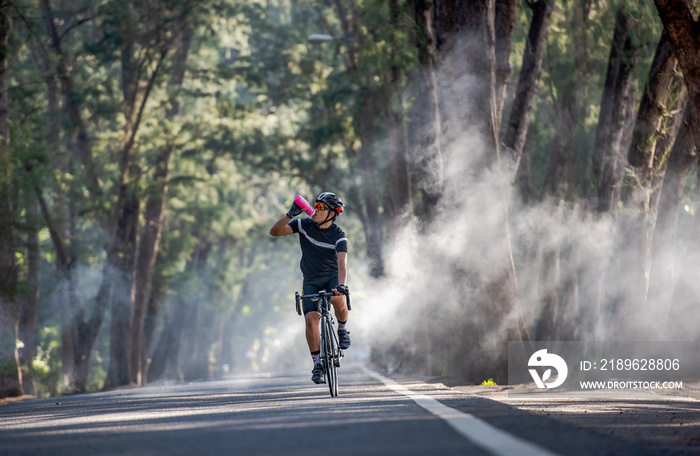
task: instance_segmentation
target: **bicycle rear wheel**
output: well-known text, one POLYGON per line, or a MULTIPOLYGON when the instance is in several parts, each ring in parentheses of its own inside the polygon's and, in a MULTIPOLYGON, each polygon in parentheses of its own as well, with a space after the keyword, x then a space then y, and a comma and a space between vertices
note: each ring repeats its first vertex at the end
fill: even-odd
POLYGON ((337 368, 335 360, 337 350, 334 348, 333 339, 332 326, 329 318, 323 318, 321 331, 321 335, 324 352, 323 361, 325 365, 325 372, 326 382, 329 387, 331 397, 335 397, 338 395, 337 388, 337 368))

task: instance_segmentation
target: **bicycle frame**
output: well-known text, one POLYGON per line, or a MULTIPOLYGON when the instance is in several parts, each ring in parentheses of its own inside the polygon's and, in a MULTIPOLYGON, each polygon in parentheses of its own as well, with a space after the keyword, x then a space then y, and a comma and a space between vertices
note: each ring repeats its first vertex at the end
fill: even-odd
MULTIPOLYGON (((334 320, 330 311, 331 303, 330 298, 336 294, 324 290, 314 294, 300 296, 298 292, 295 294, 297 314, 301 315, 301 300, 306 299, 319 300, 320 326, 320 357, 324 368, 324 372, 330 391, 331 396, 334 397, 338 395, 337 386, 337 369, 340 365, 340 360, 343 356, 343 353, 339 346, 336 332, 334 330, 334 320)), ((350 310, 349 297, 349 293, 346 293, 348 306, 348 310, 350 310)))

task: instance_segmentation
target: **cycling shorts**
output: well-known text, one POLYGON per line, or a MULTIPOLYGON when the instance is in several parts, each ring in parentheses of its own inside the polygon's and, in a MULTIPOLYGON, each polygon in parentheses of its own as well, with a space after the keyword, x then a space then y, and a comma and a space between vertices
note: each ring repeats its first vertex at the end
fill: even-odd
MULTIPOLYGON (((302 294, 314 294, 322 290, 330 292, 333 289, 337 289, 339 283, 337 274, 333 274, 327 276, 311 278, 304 278, 302 292, 302 294)), ((319 300, 303 299, 303 311, 304 315, 312 311, 319 312, 319 300)))

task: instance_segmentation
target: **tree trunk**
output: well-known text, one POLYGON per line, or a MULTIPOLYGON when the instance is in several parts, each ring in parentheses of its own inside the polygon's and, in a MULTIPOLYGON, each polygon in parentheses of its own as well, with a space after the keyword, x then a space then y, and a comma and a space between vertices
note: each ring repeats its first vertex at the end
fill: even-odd
POLYGON ((166 280, 156 267, 151 282, 151 290, 147 307, 144 319, 143 338, 142 383, 145 384, 150 380, 151 365, 154 361, 154 342, 158 317, 161 312, 161 307, 165 292, 166 284, 166 280))
POLYGON ((56 253, 56 259, 59 282, 58 291, 62 314, 61 321, 61 352, 63 384, 63 394, 72 394, 86 392, 88 370, 90 357, 100 331, 106 308, 97 305, 88 320, 85 310, 81 303, 81 297, 72 270, 73 259, 69 257, 58 229, 53 220, 39 183, 35 180, 34 189, 56 253))
MULTIPOLYGON (((468 109, 460 120, 465 125, 474 125, 485 142, 485 155, 481 163, 488 165, 497 161, 498 147, 498 133, 500 129, 500 114, 497 103, 496 84, 495 0, 479 0, 459 3, 457 13, 459 29, 457 54, 452 59, 462 59, 467 62, 466 72, 473 77, 475 87, 470 90, 468 103, 464 106, 468 109)), ((459 90, 465 90, 462 86, 459 90)))
MULTIPOLYGON (((47 202, 43 195, 43 191, 37 178, 33 178, 34 188, 38 203, 56 253, 56 265, 58 280, 57 294, 61 309, 61 350, 62 372, 63 381, 62 386, 64 394, 72 394, 80 391, 76 384, 76 360, 80 358, 76 352, 76 346, 84 314, 71 269, 72 262, 69 258, 60 232, 54 222, 47 202)), ((32 172, 32 166, 28 163, 27 171, 32 172)))
POLYGON ((622 198, 625 208, 618 220, 617 247, 610 264, 602 268, 601 277, 607 275, 610 280, 606 286, 607 292, 611 297, 611 329, 617 338, 634 339, 643 319, 636 320, 640 313, 635 310, 646 298, 648 279, 648 242, 646 233, 651 223, 651 197, 653 182, 660 170, 660 158, 665 154, 656 152, 665 148, 659 139, 668 133, 663 125, 664 113, 672 110, 672 106, 666 107, 669 102, 674 73, 675 63, 667 32, 663 32, 659 40, 639 106, 628 154, 629 170, 633 171, 633 176, 626 179, 622 198), (616 275, 616 270, 624 271, 626 277, 637 277, 624 283, 612 278, 616 275))
POLYGON ((467 2, 457 2, 453 0, 436 1, 436 25, 438 49, 440 62, 440 94, 443 101, 442 106, 441 120, 445 144, 459 141, 469 130, 474 130, 485 142, 484 147, 475 152, 478 156, 470 156, 470 165, 477 169, 495 161, 498 126, 498 114, 496 105, 495 54, 495 0, 483 0, 467 2))
POLYGON ((648 215, 653 210, 658 193, 655 189, 659 186, 670 150, 682 121, 682 116, 672 114, 683 110, 688 98, 684 96, 683 85, 676 71, 677 61, 673 56, 670 43, 665 32, 661 38, 650 70, 647 87, 641 99, 634 131, 629 149, 630 177, 627 178, 624 196, 625 206, 638 206, 644 218, 648 219, 648 215))
POLYGON ((438 51, 442 53, 451 46, 457 27, 457 16, 456 12, 457 0, 434 0, 435 35, 437 40, 436 45, 438 51))
MULTIPOLYGON (((691 113, 691 120, 689 125, 697 151, 700 144, 700 37, 697 33, 697 24, 685 0, 655 0, 655 4, 665 28, 668 32, 676 58, 683 73, 688 93, 691 113)), ((685 260, 686 269, 682 268, 672 301, 672 309, 667 328, 677 334, 679 339, 685 339, 689 338, 697 340, 697 319, 693 317, 697 315, 697 297, 700 293, 696 286, 697 278, 690 276, 690 271, 696 271, 700 260, 700 211, 696 211, 696 217, 694 230, 689 242, 685 260)))
POLYGON ((385 189, 385 217, 389 219, 391 228, 395 227, 394 222, 407 211, 412 211, 411 183, 408 158, 408 142, 406 130, 403 120, 405 113, 404 104, 402 98, 403 94, 395 88, 403 88, 403 70, 399 60, 401 45, 400 29, 402 31, 401 16, 402 12, 397 0, 390 0, 388 5, 390 21, 390 39, 391 45, 389 58, 391 65, 384 79, 383 95, 383 115, 385 116, 388 139, 388 177, 385 189))
MULTIPOLYGON (((136 138, 150 94, 155 85, 161 66, 169 50, 167 46, 159 49, 156 53, 156 64, 148 80, 143 86, 141 93, 136 93, 138 78, 137 65, 132 61, 133 41, 127 38, 122 44, 122 66, 125 110, 127 114, 122 145, 118 154, 120 171, 115 209, 110 230, 112 237, 107 254, 106 269, 111 269, 116 278, 115 283, 109 283, 115 278, 106 273, 102 279, 102 293, 98 293, 99 306, 104 306, 112 293, 112 322, 110 334, 110 365, 104 388, 109 388, 129 384, 132 378, 131 366, 132 352, 132 323, 134 316, 134 282, 136 263, 136 251, 138 231, 138 217, 140 200, 137 194, 136 184, 129 181, 136 166, 132 163, 136 138)), ((130 34, 134 30, 122 25, 121 34, 130 34)))
MULTIPOLYGON (((177 338, 181 341, 189 341, 185 344, 181 343, 176 346, 178 371, 182 376, 182 380, 195 380, 207 378, 208 349, 209 335, 202 335, 199 331, 200 327, 210 329, 210 312, 201 305, 203 290, 207 283, 207 263, 214 247, 212 243, 204 239, 200 239, 186 268, 190 271, 189 277, 191 281, 182 291, 187 298, 181 305, 179 310, 184 318, 177 338)), ((193 236, 198 237, 197 232, 193 236)))
MULTIPOLYGON (((87 384, 87 373, 92 349, 99 333, 105 309, 99 305, 93 310, 90 319, 85 318, 85 311, 71 269, 72 260, 65 250, 63 238, 58 227, 54 224, 47 204, 43 196, 41 186, 37 184, 35 188, 44 219, 49 227, 53 243, 57 253, 57 269, 63 282, 59 288, 59 292, 63 315, 61 327, 61 350, 63 377, 63 393, 68 394, 84 392, 87 384)), ((61 38, 56 27, 56 22, 48 0, 41 0, 41 7, 44 23, 48 32, 54 57, 55 71, 60 86, 71 127, 75 133, 76 150, 86 176, 88 190, 94 195, 98 196, 102 194, 102 183, 97 175, 92 158, 91 145, 81 113, 81 104, 74 87, 69 59, 63 49, 61 38)), ((52 106, 53 80, 48 83, 50 108, 52 106)), ((50 141, 56 141, 54 124, 52 124, 50 141)))
POLYGON ((409 114, 411 127, 409 131, 412 146, 412 174, 415 184, 413 188, 416 215, 429 220, 435 216, 435 208, 443 192, 443 164, 441 120, 436 74, 437 56, 437 40, 435 18, 435 2, 428 0, 417 0, 414 4, 414 15, 418 32, 416 42, 419 66, 416 85, 415 101, 409 114))
POLYGON ((587 100, 584 100, 585 81, 588 71, 588 51, 587 47, 588 37, 587 26, 589 19, 591 0, 583 0, 573 4, 574 12, 572 22, 574 40, 574 71, 569 77, 559 81, 555 103, 556 114, 555 125, 556 131, 553 139, 545 175, 545 189, 546 193, 558 199, 565 199, 576 196, 580 181, 575 165, 576 144, 574 140, 581 120, 587 116, 587 100))
MULTIPOLYGON (((675 140, 683 118, 681 114, 671 114, 660 117, 658 124, 659 130, 650 133, 654 138, 644 159, 644 164, 640 167, 632 167, 637 178, 629 178, 623 199, 625 208, 618 220, 618 243, 615 258, 618 267, 629 280, 622 282, 616 280, 611 291, 617 295, 613 312, 617 316, 612 321, 618 333, 626 334, 629 339, 644 340, 656 333, 658 322, 656 318, 651 317, 652 311, 644 313, 635 312, 639 304, 647 301, 650 276, 651 240, 656 219, 656 205, 659 195, 658 189, 666 167, 670 146, 675 140)), ((666 103, 669 112, 683 111, 687 100, 679 83, 675 88, 671 87, 666 103)))
MULTIPOLYGON (((464 70, 477 84, 468 94, 467 102, 458 114, 458 120, 461 124, 460 132, 466 130, 465 126, 474 126, 483 142, 483 150, 474 150, 478 155, 470 157, 471 168, 477 176, 489 169, 498 181, 496 200, 501 216, 494 234, 498 240, 491 250, 495 270, 486 274, 476 270, 474 283, 486 325, 475 328, 478 333, 473 339, 478 340, 480 356, 487 355, 478 362, 474 359, 464 359, 463 347, 457 347, 449 364, 466 365, 463 375, 471 379, 488 376, 502 382, 507 379, 507 341, 529 341, 529 336, 524 324, 513 257, 507 208, 507 185, 501 159, 498 138, 500 115, 496 91, 496 68, 495 5, 493 0, 462 2, 457 5, 457 17, 458 31, 453 52, 449 55, 452 78, 460 74, 460 64, 467 64, 464 70)), ((464 331, 469 324, 466 320, 458 331, 464 331)))
POLYGON ((131 1, 124 1, 121 6, 121 15, 119 23, 120 55, 121 59, 121 81, 122 95, 125 111, 126 123, 130 123, 133 119, 134 110, 137 105, 137 98, 138 94, 137 87, 139 76, 138 62, 135 58, 135 44, 138 39, 136 32, 135 23, 138 19, 133 13, 133 6, 131 1))
POLYGON ((700 144, 700 37, 697 33, 697 23, 694 19, 686 0, 655 0, 655 4, 665 29, 668 33, 676 57, 683 72, 690 102, 692 121, 690 125, 696 147, 700 144))
POLYGON ((122 216, 116 233, 117 241, 113 249, 108 255, 112 260, 113 269, 112 275, 107 278, 112 282, 110 341, 110 360, 104 387, 106 389, 129 384, 131 380, 131 374, 129 362, 132 349, 132 327, 135 278, 136 248, 138 241, 139 199, 136 195, 137 190, 133 189, 129 198, 123 202, 122 216))
MULTIPOLYGON (((538 88, 551 15, 556 0, 540 0, 536 2, 527 2, 533 13, 522 63, 516 93, 505 132, 504 143, 506 154, 510 156, 513 161, 518 162, 523 152, 529 126, 538 88)), ((517 169, 525 171, 525 165, 519 165, 517 169)), ((519 171, 519 176, 523 173, 519 171)))
MULTIPOLYGON (((136 270, 136 284, 133 319, 132 325, 133 331, 133 338, 131 360, 131 370, 134 375, 133 381, 140 385, 145 383, 145 378, 143 374, 146 349, 144 342, 144 323, 147 305, 150 300, 152 281, 160 240, 168 191, 168 186, 172 148, 167 144, 158 155, 153 176, 154 183, 158 186, 148 198, 144 215, 145 219, 142 238, 140 242, 136 270)), ((165 116, 171 120, 178 116, 180 111, 180 106, 177 100, 177 92, 182 86, 186 68, 186 64, 192 40, 192 31, 185 32, 178 44, 175 55, 175 71, 172 76, 168 87, 172 103, 172 107, 165 116)))
MULTIPOLYGON (((586 101, 583 92, 588 71, 587 26, 591 6, 588 0, 573 3, 574 14, 572 18, 574 70, 570 75, 557 82, 557 96, 555 100, 556 117, 554 120, 555 130, 545 174, 545 194, 558 205, 578 196, 579 176, 576 166, 576 147, 575 136, 581 120, 587 115, 586 101)), ((545 336, 551 339, 555 339, 560 336, 562 329, 557 327, 563 316, 571 316, 581 312, 577 287, 568 280, 568 275, 562 275, 558 269, 565 247, 560 240, 545 239, 544 260, 545 269, 541 281, 540 289, 544 291, 545 313, 538 316, 538 336, 545 336), (556 306, 556 309, 547 310, 546 305, 556 306), (541 332, 539 328, 541 324, 545 325, 541 332)))
POLYGON ((412 187, 407 154, 408 144, 406 130, 402 120, 402 113, 397 112, 397 108, 386 106, 386 125, 388 132, 388 156, 389 166, 386 190, 387 197, 385 199, 387 208, 384 210, 391 221, 396 220, 407 211, 412 211, 412 187))
POLYGON ((360 215, 365 233, 367 245, 367 256, 369 260, 369 273, 374 277, 379 277, 384 274, 383 247, 384 228, 380 212, 379 187, 375 173, 376 158, 375 143, 375 130, 378 113, 376 101, 379 97, 378 88, 373 80, 360 72, 358 62, 361 57, 360 52, 366 37, 360 24, 360 15, 356 2, 349 2, 351 12, 342 0, 335 0, 337 14, 344 36, 354 38, 347 45, 347 52, 344 57, 347 70, 351 77, 359 83, 358 105, 353 116, 353 126, 360 141, 359 158, 359 164, 362 177, 362 186, 357 188, 363 211, 360 215))
POLYGON ((383 231, 379 210, 379 202, 377 198, 377 191, 378 187, 374 173, 374 151, 376 110, 373 101, 377 96, 367 88, 362 88, 360 98, 361 102, 360 111, 356 119, 358 136, 361 142, 359 157, 363 184, 359 190, 364 212, 364 224, 367 247, 367 253, 370 264, 369 272, 372 277, 381 277, 384 273, 384 268, 382 248, 383 231))
POLYGON ((529 202, 534 196, 534 191, 531 172, 531 158, 524 146, 538 89, 549 27, 550 20, 555 0, 540 0, 536 2, 528 2, 528 6, 532 9, 533 15, 528 35, 517 88, 504 136, 504 148, 511 161, 516 162, 516 184, 523 202, 529 202))
POLYGON ((146 380, 143 373, 146 350, 144 342, 144 327, 147 305, 150 300, 152 281, 162 230, 163 221, 168 189, 169 171, 169 164, 171 152, 171 148, 167 146, 161 151, 154 173, 154 181, 162 186, 155 193, 150 195, 147 201, 144 215, 145 223, 141 240, 139 246, 136 269, 136 275, 134 308, 132 325, 133 331, 133 338, 131 358, 131 369, 134 376, 133 380, 139 385, 145 384, 146 380))
POLYGON ((38 204, 34 198, 27 206, 26 213, 27 231, 27 294, 23 304, 20 318, 19 337, 24 344, 20 358, 20 363, 23 367, 23 389, 26 394, 35 394, 33 361, 37 353, 38 315, 38 305, 40 294, 40 264, 41 260, 39 249, 39 211, 38 204))
POLYGON ((509 61, 512 45, 512 40, 513 32, 517 19, 517 15, 519 0, 496 0, 495 9, 495 51, 496 69, 495 96, 496 110, 499 116, 497 123, 501 126, 501 117, 504 104, 507 85, 509 84, 511 73, 511 69, 509 61))
POLYGON ((541 287, 543 292, 542 303, 542 309, 538 317, 537 330, 536 328, 535 340, 542 341, 546 341, 555 340, 556 330, 556 322, 558 321, 559 303, 559 292, 558 285, 561 281, 559 249, 555 248, 547 248, 543 255, 540 281, 544 286, 541 287), (553 283, 558 286, 552 286, 553 283))
POLYGON ((664 30, 659 40, 639 105, 628 157, 629 164, 641 174, 651 174, 655 157, 657 133, 661 131, 662 117, 667 110, 666 106, 669 98, 671 86, 675 77, 677 61, 673 54, 672 46, 667 31, 664 30))
POLYGON ((14 209, 13 205, 14 195, 12 164, 12 151, 10 145, 8 83, 9 79, 8 68, 8 46, 12 25, 10 14, 10 2, 0 0, 0 215, 0 285, 0 397, 23 395, 22 380, 16 341, 18 337, 19 310, 16 296, 18 275, 15 258, 14 209))
POLYGON ((673 55, 672 47, 667 32, 664 30, 658 44, 638 111, 629 151, 629 161, 631 176, 627 180, 623 197, 626 206, 639 207, 641 217, 647 225, 653 225, 653 220, 650 220, 658 193, 655 189, 659 187, 666 164, 666 160, 681 123, 682 116, 668 114, 678 109, 682 110, 687 98, 683 96, 683 91, 676 72, 677 61, 673 55))
POLYGON ((651 337, 673 338, 673 333, 664 332, 668 323, 669 312, 673 295, 675 275, 677 275, 675 250, 676 246, 676 234, 679 216, 679 211, 687 176, 690 168, 697 158, 689 124, 690 120, 690 108, 686 106, 686 111, 683 117, 683 123, 669 155, 659 199, 657 215, 651 248, 651 264, 649 278, 649 288, 646 307, 651 315, 648 321, 655 323, 642 330, 651 337))
POLYGON ((622 147, 623 134, 630 112, 630 95, 633 72, 636 61, 636 51, 633 47, 628 15, 621 9, 617 12, 615 26, 609 58, 606 78, 600 106, 600 112, 594 149, 592 157, 593 170, 597 180, 598 208, 599 212, 608 212, 615 208, 620 198, 620 190, 626 164, 625 156, 622 147))

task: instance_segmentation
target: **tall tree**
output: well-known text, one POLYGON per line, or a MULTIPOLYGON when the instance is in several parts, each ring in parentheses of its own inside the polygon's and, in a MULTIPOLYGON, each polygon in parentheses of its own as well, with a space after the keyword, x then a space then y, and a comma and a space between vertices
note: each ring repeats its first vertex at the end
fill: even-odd
MULTIPOLYGON (((570 49, 562 50, 557 48, 557 43, 550 43, 550 55, 564 52, 566 56, 561 60, 554 59, 553 65, 561 65, 566 72, 556 79, 557 86, 556 97, 554 101, 555 118, 553 120, 555 127, 545 171, 545 193, 559 207, 566 201, 576 197, 581 177, 576 165, 577 144, 576 139, 577 129, 581 128, 581 122, 587 115, 586 91, 587 87, 586 81, 589 71, 589 48, 588 25, 592 4, 590 0, 571 3, 573 10, 572 17, 567 19, 572 37, 570 49)), ((567 288, 565 281, 570 278, 561 274, 560 268, 561 264, 560 257, 563 247, 559 239, 545 245, 543 260, 542 290, 549 290, 543 298, 548 305, 543 306, 543 312, 539 318, 537 339, 544 340, 569 340, 575 336, 568 331, 571 327, 558 324, 562 316, 576 315, 580 309, 577 289, 574 282, 567 288), (555 333, 543 333, 547 329, 552 329, 555 333), (542 332, 539 328, 542 324, 542 332)))
MULTIPOLYGON (((495 56, 496 64, 495 97, 496 109, 501 118, 505 100, 506 88, 510 81, 511 71, 510 58, 512 47, 513 34, 516 22, 519 0, 496 0, 494 24, 495 32, 495 56)), ((499 117, 498 123, 499 127, 502 122, 499 117)))
MULTIPOLYGON (((690 118, 689 127, 693 137, 696 151, 700 143, 700 37, 697 33, 697 24, 685 0, 655 0, 656 7, 673 46, 674 53, 683 72, 685 84, 688 91, 690 110, 690 118)), ((675 312, 672 316, 684 316, 689 311, 697 313, 693 306, 696 302, 697 292, 694 288, 694 280, 683 273, 674 292, 672 308, 675 312)), ((687 266, 694 269, 700 260, 700 245, 697 234, 700 230, 699 210, 697 211, 692 240, 689 245, 685 260, 687 266)), ((697 326, 693 320, 682 317, 666 325, 670 328, 677 324, 676 333, 682 338, 698 338, 691 333, 697 326)))
POLYGON ((636 177, 640 180, 651 175, 654 162, 658 162, 659 158, 656 153, 656 144, 659 134, 663 133, 661 124, 664 114, 670 110, 668 106, 672 83, 675 77, 677 61, 673 54, 673 48, 667 31, 664 30, 659 39, 639 105, 633 133, 630 144, 628 159, 629 164, 635 171, 636 177))
MULTIPOLYGON (((105 386, 112 387, 130 383, 136 375, 133 371, 134 351, 132 335, 135 297, 139 216, 141 203, 137 184, 139 176, 132 176, 132 172, 137 171, 137 166, 134 158, 137 138, 151 94, 159 83, 160 72, 165 60, 174 46, 173 38, 183 34, 182 25, 188 9, 186 4, 181 6, 169 28, 163 28, 160 22, 160 15, 166 15, 166 6, 126 2, 122 5, 123 14, 119 23, 123 100, 126 120, 121 147, 118 153, 120 173, 115 208, 112 218, 112 236, 107 254, 105 270, 98 300, 107 300, 112 295, 111 311, 110 364, 105 386), (148 17, 150 14, 155 20, 138 25, 137 17, 148 17), (146 69, 150 67, 150 74, 146 69)), ((137 333, 141 332, 141 313, 137 333)), ((155 242, 149 238, 147 242, 155 242)))
POLYGON ((17 350, 19 310, 16 296, 18 275, 15 251, 15 235, 13 227, 15 221, 13 171, 14 161, 10 144, 8 85, 9 76, 8 67, 8 43, 12 27, 11 12, 11 1, 0 1, 0 215, 0 286, 0 397, 23 395, 21 375, 17 350))
MULTIPOLYGON (((593 1, 583 0, 572 3, 573 14, 569 20, 572 35, 570 52, 562 59, 573 58, 573 69, 563 60, 555 61, 554 64, 560 64, 568 70, 565 74, 561 74, 557 81, 557 90, 555 102, 555 117, 553 121, 556 126, 546 167, 545 182, 546 193, 558 199, 565 199, 575 196, 581 179, 576 168, 576 157, 577 145, 575 141, 577 131, 588 112, 588 105, 585 98, 588 85, 585 82, 589 72, 589 39, 588 24, 593 1)), ((550 53, 554 56, 558 53, 554 48, 555 44, 550 44, 550 53)))
POLYGON ((355 0, 347 3, 335 0, 335 6, 343 36, 352 39, 347 44, 345 60, 346 68, 352 80, 360 86, 356 97, 357 103, 353 116, 353 126, 360 142, 358 154, 358 160, 363 183, 357 190, 360 196, 361 206, 360 212, 367 244, 367 252, 370 263, 369 269, 371 276, 378 277, 384 274, 383 242, 385 234, 380 210, 379 183, 376 173, 376 161, 377 115, 381 111, 376 104, 380 98, 381 87, 364 70, 363 53, 372 43, 364 30, 359 6, 355 0))
MULTIPOLYGON (((167 143, 157 155, 153 174, 154 184, 146 202, 144 216, 145 220, 140 241, 136 269, 135 296, 133 318, 132 371, 135 375, 134 381, 138 384, 145 384, 144 369, 144 362, 146 358, 146 347, 144 343, 144 328, 146 308, 149 301, 155 264, 159 248, 164 219, 164 215, 169 186, 170 170, 170 162, 174 146, 167 143)), ((192 31, 186 31, 182 35, 175 52, 175 68, 168 85, 168 90, 171 101, 171 106, 166 115, 166 119, 171 121, 179 115, 181 105, 178 99, 178 93, 182 86, 185 75, 187 61, 193 36, 192 31)))
MULTIPOLYGON (((49 206, 45 199, 43 186, 35 178, 35 189, 45 223, 49 229, 56 254, 58 276, 63 282, 60 288, 62 308, 61 341, 61 351, 64 389, 66 393, 84 392, 86 388, 90 357, 104 318, 106 307, 96 306, 87 318, 87 310, 78 290, 76 279, 73 269, 76 258, 66 250, 66 240, 74 233, 62 233, 50 212, 49 206)), ((68 54, 64 48, 67 34, 59 33, 57 26, 62 21, 56 19, 55 14, 48 0, 41 0, 41 11, 49 41, 49 46, 52 56, 49 60, 54 63, 54 73, 59 82, 63 99, 63 104, 69 117, 71 134, 75 139, 75 148, 87 182, 86 189, 94 197, 102 196, 102 182, 98 175, 92 152, 92 147, 81 109, 81 99, 75 85, 72 65, 68 54)), ((72 30, 79 20, 75 18, 75 22, 66 28, 72 30)), ((52 90, 53 84, 49 83, 47 87, 52 90)), ((68 246, 72 249, 74 245, 72 241, 68 246)), ((71 213, 75 210, 71 204, 71 213)))
MULTIPOLYGON (((490 353, 489 360, 467 361, 468 368, 454 358, 463 354, 457 347, 452 354, 451 364, 462 367, 461 374, 472 380, 489 372, 496 381, 505 381, 506 375, 505 341, 530 340, 523 321, 513 257, 507 208, 506 182, 498 139, 501 116, 497 91, 496 26, 496 9, 494 0, 470 2, 441 2, 441 10, 438 15, 441 40, 440 54, 447 79, 443 87, 445 102, 451 109, 446 109, 449 114, 451 134, 450 139, 456 147, 464 143, 463 134, 473 128, 478 140, 470 143, 481 143, 483 147, 462 147, 458 149, 464 157, 457 155, 454 159, 470 163, 469 173, 478 176, 483 174, 491 176, 496 180, 495 201, 499 215, 495 231, 496 241, 488 261, 493 267, 488 275, 476 270, 468 272, 478 278, 473 285, 476 289, 472 290, 484 304, 481 315, 487 324, 469 329, 466 320, 456 331, 472 333, 473 337, 467 344, 478 344, 480 353, 490 353), (503 320, 493 319, 494 314, 507 316, 503 320)), ((464 281, 463 270, 455 264, 457 282, 464 281)), ((467 187, 457 186, 462 191, 468 192, 467 187)))
MULTIPOLYGON (((668 157, 668 164, 665 171, 658 204, 658 208, 651 248, 649 282, 646 307, 652 315, 648 320, 652 324, 643 329, 645 336, 673 339, 673 331, 668 331, 667 325, 674 322, 668 318, 673 295, 675 278, 678 274, 680 261, 675 254, 680 206, 689 171, 696 158, 695 147, 690 129, 690 110, 687 106, 682 125, 668 157)), ((677 316, 681 316, 685 311, 682 306, 677 316)))
POLYGON ((24 346, 21 353, 20 362, 23 367, 23 391, 28 394, 35 394, 33 361, 37 353, 38 317, 39 303, 41 284, 41 274, 40 270, 41 262, 39 247, 39 208, 35 196, 31 192, 29 196, 32 201, 26 206, 27 256, 27 292, 22 305, 19 328, 19 338, 24 346))
POLYGON ((530 172, 530 156, 523 156, 524 147, 539 84, 550 20, 555 0, 540 0, 535 2, 531 1, 526 2, 532 11, 532 17, 522 61, 519 79, 504 136, 504 149, 507 156, 517 163, 517 176, 518 186, 524 200, 529 200, 532 196, 532 188, 530 172))
POLYGON ((682 0, 655 0, 655 4, 673 47, 674 53, 684 74, 684 79, 689 95, 692 121, 690 125, 696 145, 700 144, 700 37, 697 33, 697 24, 686 1, 682 0))
MULTIPOLYGON (((186 17, 195 17, 192 2, 178 2, 168 5, 156 2, 146 2, 119 4, 110 1, 100 9, 80 8, 77 15, 53 10, 49 0, 41 0, 43 21, 49 38, 50 60, 62 91, 64 109, 70 122, 70 131, 75 140, 74 150, 81 166, 76 170, 86 178, 75 181, 80 193, 88 192, 93 199, 70 198, 71 229, 89 219, 102 227, 110 237, 105 243, 107 254, 103 267, 104 274, 94 303, 81 297, 76 283, 78 279, 72 270, 79 262, 86 260, 80 246, 84 239, 60 228, 60 217, 53 217, 43 194, 46 190, 38 183, 36 188, 45 222, 49 226, 56 251, 61 276, 67 283, 63 299, 65 319, 62 332, 62 351, 66 392, 83 392, 86 388, 90 358, 107 312, 111 304, 112 342, 108 385, 118 385, 128 381, 134 289, 134 269, 136 265, 136 245, 140 206, 136 152, 138 148, 138 134, 146 116, 147 102, 158 84, 159 71, 186 17), (110 88, 99 95, 76 83, 86 76, 86 67, 71 60, 72 55, 78 54, 78 62, 82 61, 81 49, 73 46, 71 36, 83 34, 82 46, 90 51, 101 64, 109 67, 118 61, 121 65, 121 101, 115 102, 110 80, 103 83, 110 88), (100 134, 88 131, 92 123, 109 128, 117 124, 118 115, 122 116, 121 142, 118 147, 95 152, 92 141, 100 141, 100 134), (115 177, 113 168, 100 169, 95 163, 102 160, 113 161, 118 165, 115 177), (110 182, 108 194, 104 194, 103 180, 110 182), (101 15, 102 21, 90 21, 92 15, 101 15), (117 157, 106 157, 115 148, 117 157)), ((74 173, 70 158, 64 163, 66 172, 74 173)), ((50 95, 53 84, 48 84, 50 95)))
POLYGON ((386 197, 384 198, 388 217, 392 220, 398 219, 399 214, 412 210, 412 188, 409 164, 408 139, 404 119, 406 115, 404 105, 401 100, 402 95, 404 72, 402 55, 405 30, 401 23, 405 19, 404 6, 400 5, 398 0, 390 0, 388 4, 389 26, 389 40, 391 44, 387 57, 389 61, 389 70, 385 74, 383 88, 383 109, 386 125, 388 144, 388 180, 390 184, 385 186, 386 197))
MULTIPOLYGON (((638 323, 628 316, 645 299, 648 280, 648 254, 649 242, 647 233, 654 221, 654 211, 652 196, 663 172, 668 145, 673 142, 675 131, 669 123, 673 120, 674 102, 680 98, 674 83, 676 63, 667 33, 663 32, 658 42, 640 101, 629 147, 622 199, 624 210, 617 212, 617 245, 610 263, 599 267, 599 277, 614 276, 605 272, 610 268, 625 271, 625 276, 636 278, 623 284, 615 281, 609 282, 606 287, 611 298, 611 309, 614 316, 612 326, 617 337, 635 337, 629 334, 639 330, 638 323)), ((614 193, 604 192, 599 188, 598 208, 602 211, 610 211, 616 208, 619 192, 615 190, 613 199, 606 198, 614 193)))
POLYGON ((615 208, 620 197, 620 190, 626 164, 626 158, 623 149, 623 134, 632 109, 631 91, 633 72, 636 62, 637 49, 633 41, 632 31, 629 23, 632 18, 622 8, 617 12, 611 45, 606 78, 600 106, 600 112, 595 144, 592 156, 593 170, 597 180, 598 202, 598 211, 608 212, 615 208))
POLYGON ((470 89, 470 109, 465 113, 465 117, 462 121, 470 125, 475 125, 479 134, 483 137, 486 146, 483 164, 489 164, 495 162, 499 153, 498 144, 498 133, 500 129, 500 113, 498 104, 496 68, 496 45, 495 2, 491 0, 458 3, 457 10, 459 33, 457 38, 459 55, 452 58, 465 58, 469 61, 467 71, 474 79, 475 87, 470 89))
POLYGON ((427 218, 434 217, 434 212, 443 190, 444 180, 443 172, 442 129, 438 93, 437 70, 438 56, 435 17, 435 1, 416 0, 414 4, 414 14, 416 26, 416 43, 419 67, 417 77, 415 99, 410 111, 411 127, 409 131, 412 147, 412 174, 415 180, 413 188, 416 194, 415 202, 417 214, 427 218))

